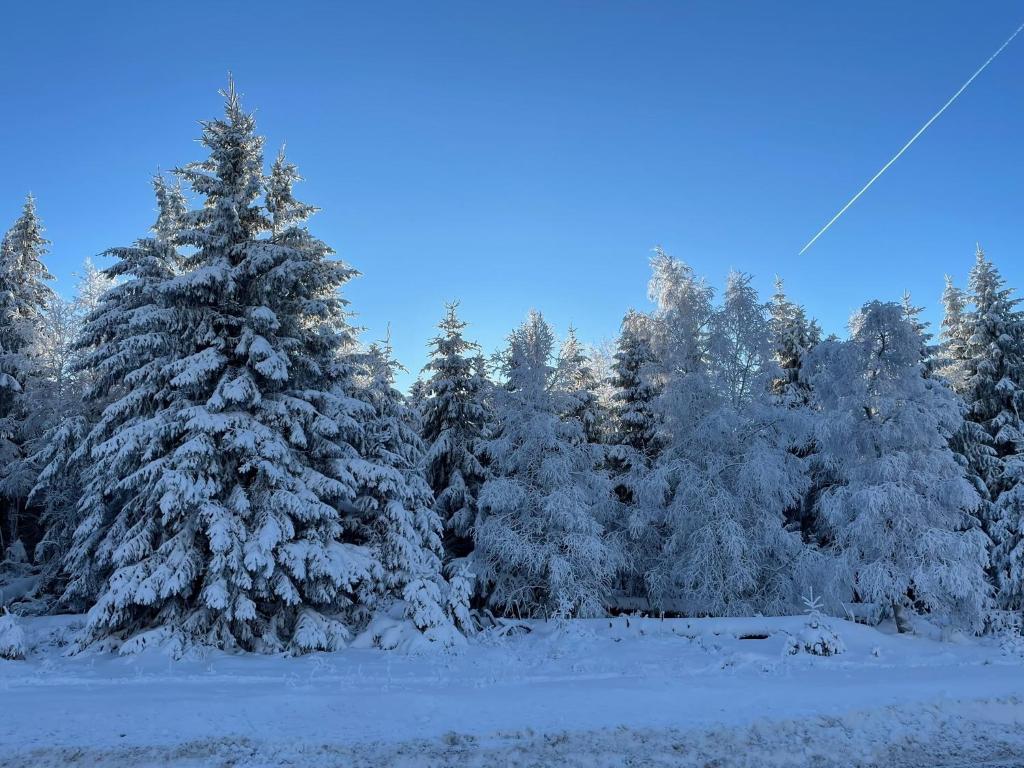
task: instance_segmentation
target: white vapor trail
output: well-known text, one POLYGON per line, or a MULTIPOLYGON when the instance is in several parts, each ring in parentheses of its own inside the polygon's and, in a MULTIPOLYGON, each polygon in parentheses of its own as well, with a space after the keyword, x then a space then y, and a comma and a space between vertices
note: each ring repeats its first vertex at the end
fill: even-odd
POLYGON ((802 255, 863 195, 890 166, 904 154, 907 150, 932 124, 936 119, 944 113, 967 88, 1024 29, 1023 23, 1013 33, 969 78, 953 95, 909 140, 838 212, 800 251, 798 255, 802 255))

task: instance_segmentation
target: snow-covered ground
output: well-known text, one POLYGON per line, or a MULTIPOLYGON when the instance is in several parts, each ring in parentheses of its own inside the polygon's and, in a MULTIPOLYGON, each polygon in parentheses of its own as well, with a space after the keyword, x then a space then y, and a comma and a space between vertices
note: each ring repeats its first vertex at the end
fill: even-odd
POLYGON ((534 624, 531 633, 482 637, 457 652, 417 655, 358 649, 291 659, 211 653, 175 662, 157 650, 128 658, 97 654, 65 657, 61 648, 78 618, 49 617, 23 621, 30 648, 26 661, 0 661, 0 764, 15 766, 421 766, 782 766, 913 766, 1024 765, 1024 666, 1017 648, 965 640, 945 642, 894 634, 833 620, 847 651, 837 657, 787 656, 788 639, 802 631, 802 617, 698 620, 617 619, 534 624))

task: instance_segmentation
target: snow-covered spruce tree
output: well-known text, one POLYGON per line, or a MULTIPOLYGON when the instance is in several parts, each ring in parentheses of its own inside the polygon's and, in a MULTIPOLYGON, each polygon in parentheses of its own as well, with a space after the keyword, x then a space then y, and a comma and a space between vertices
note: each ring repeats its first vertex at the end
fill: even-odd
POLYGON ((987 559, 984 535, 972 522, 969 513, 979 500, 947 442, 962 418, 962 407, 943 382, 925 375, 921 358, 922 338, 899 304, 875 302, 868 303, 852 320, 850 340, 824 343, 813 355, 812 384, 821 415, 815 422, 819 458, 831 466, 835 482, 819 496, 817 514, 838 554, 847 593, 839 599, 891 606, 901 630, 906 628, 903 613, 905 606, 927 611, 939 619, 972 630, 980 626, 990 591, 984 575, 987 559))
POLYGON ((567 402, 567 409, 564 414, 565 418, 574 419, 583 426, 585 439, 589 443, 602 444, 602 434, 606 417, 599 404, 596 392, 598 383, 593 371, 590 358, 578 338, 574 327, 570 326, 558 353, 552 385, 567 402))
POLYGON ((590 616, 603 614, 607 595, 620 559, 615 547, 605 539, 599 520, 612 500, 611 481, 599 467, 597 446, 587 443, 583 426, 577 419, 563 417, 569 408, 564 395, 554 388, 553 331, 540 314, 532 311, 523 325, 510 334, 508 345, 500 358, 500 370, 505 379, 505 386, 495 389, 496 435, 482 444, 490 463, 491 475, 479 492, 479 521, 475 529, 474 568, 493 607, 515 615, 590 616))
POLYGON ((0 242, 0 506, 0 551, 19 537, 26 499, 35 477, 28 458, 32 443, 45 429, 43 422, 48 412, 35 401, 41 376, 35 343, 42 318, 54 296, 45 281, 53 279, 42 262, 49 243, 44 237, 42 224, 37 214, 34 198, 29 194, 19 217, 0 242))
POLYGON ((910 324, 921 339, 921 346, 919 353, 923 368, 923 375, 931 376, 937 363, 937 354, 940 346, 932 343, 933 335, 930 330, 930 323, 921 318, 925 308, 914 304, 911 293, 905 290, 901 300, 901 306, 903 310, 903 318, 910 324))
POLYGON ((649 524, 649 517, 638 506, 638 489, 644 482, 655 458, 661 453, 662 437, 655 403, 660 394, 660 371, 651 346, 651 317, 631 308, 623 319, 613 355, 609 376, 611 425, 605 450, 605 464, 612 478, 615 496, 621 508, 608 525, 609 533, 620 540, 625 556, 618 587, 628 599, 643 599, 647 593, 644 581, 644 564, 650 562, 650 553, 657 549, 656 532, 649 524))
MULTIPOLYGON (((781 403, 799 412, 789 416, 795 420, 803 419, 805 429, 792 430, 794 441, 789 449, 796 455, 809 461, 815 467, 812 459, 814 448, 809 422, 816 415, 810 406, 812 395, 805 369, 805 362, 809 354, 821 340, 821 331, 816 321, 807 317, 804 307, 790 300, 786 294, 783 280, 777 276, 775 280, 775 290, 769 306, 771 335, 774 360, 781 373, 771 383, 772 391, 781 403)), ((809 542, 816 538, 816 527, 813 512, 815 496, 822 481, 823 468, 819 464, 811 474, 812 481, 807 491, 787 512, 787 525, 799 529, 804 540, 809 542)))
POLYGON ((186 213, 174 241, 194 249, 183 258, 183 272, 158 281, 138 339, 140 363, 124 377, 129 391, 105 410, 92 458, 111 491, 100 497, 76 532, 74 562, 89 557, 110 568, 89 617, 83 641, 134 639, 125 650, 142 647, 155 629, 155 637, 267 651, 289 648, 298 651, 339 648, 349 634, 346 624, 330 614, 351 607, 362 584, 382 571, 371 549, 347 541, 346 505, 356 498, 352 464, 359 459, 351 443, 348 399, 336 390, 342 373, 336 358, 353 340, 338 290, 354 273, 301 224, 310 209, 291 198, 295 169, 280 159, 268 181, 263 174, 263 141, 232 86, 227 90, 224 118, 203 123, 202 141, 210 157, 177 171, 203 203, 201 208, 186 213))
POLYGON ((809 402, 810 394, 806 378, 802 375, 804 362, 808 354, 821 340, 821 331, 816 321, 807 317, 804 307, 791 301, 786 295, 783 280, 776 276, 775 289, 770 305, 771 331, 775 360, 782 372, 781 376, 772 382, 773 391, 789 404, 796 406, 804 406, 809 402))
MULTIPOLYGON (((689 360, 688 366, 670 371, 658 404, 668 441, 641 491, 639 500, 658 548, 647 556, 644 575, 651 604, 693 615, 728 615, 786 611, 795 604, 802 546, 798 535, 784 528, 784 513, 806 489, 807 481, 801 460, 790 451, 793 412, 770 393, 770 382, 780 374, 774 363, 768 314, 745 274, 731 274, 719 309, 712 309, 709 290, 701 302, 659 307, 656 319, 670 310, 680 328, 689 328, 690 336, 676 336, 680 350, 666 349, 670 359, 689 360)), ((697 285, 676 295, 694 296, 697 285)))
POLYGON ((982 522, 994 545, 991 556, 991 568, 996 580, 998 601, 1002 607, 1012 609, 1024 608, 1024 419, 1024 317, 1016 307, 1019 303, 996 268, 979 247, 969 281, 971 310, 964 319, 966 342, 964 368, 965 379, 963 395, 969 409, 967 419, 980 427, 988 438, 987 445, 976 440, 969 456, 973 470, 985 481, 991 502, 986 508, 982 522))
POLYGON ((428 396, 427 389, 427 382, 419 377, 410 387, 406 400, 409 406, 419 413, 422 421, 424 406, 428 396))
POLYGON ((966 375, 965 366, 969 336, 966 320, 967 300, 964 291, 955 285, 952 278, 948 274, 945 278, 945 286, 942 296, 942 301, 944 312, 941 327, 937 373, 947 381, 955 392, 962 394, 966 388, 966 375))
POLYGON ((614 429, 607 452, 609 465, 616 483, 616 492, 622 502, 630 505, 635 497, 635 487, 660 451, 659 428, 654 404, 660 393, 659 385, 655 378, 657 371, 656 360, 651 345, 651 318, 640 312, 631 309, 623 319, 614 357, 612 384, 613 419, 614 429))
MULTIPOLYGON (((942 299, 944 314, 941 327, 940 342, 937 348, 934 373, 945 381, 955 393, 962 397, 967 393, 967 368, 970 337, 967 312, 968 304, 966 294, 953 283, 952 278, 947 275, 942 299)), ((979 496, 979 504, 972 513, 986 532, 990 529, 990 522, 993 517, 991 509, 991 496, 986 478, 992 476, 997 460, 992 438, 983 426, 972 419, 969 406, 968 412, 958 431, 950 437, 950 445, 964 467, 966 474, 979 496)))
POLYGON ((424 398, 421 407, 423 428, 422 435, 427 447, 424 462, 426 477, 434 495, 434 509, 444 525, 445 550, 450 558, 462 558, 472 550, 472 534, 477 516, 477 495, 486 475, 478 455, 478 446, 488 419, 484 403, 484 382, 477 372, 474 361, 480 352, 479 346, 463 337, 466 323, 457 316, 457 303, 447 305, 445 316, 438 325, 439 333, 430 343, 431 357, 424 369, 424 398))
POLYGON ((1024 441, 1021 441, 1018 452, 1004 459, 1001 480, 1002 489, 996 501, 995 510, 998 517, 997 539, 992 554, 997 581, 998 596, 1000 605, 1011 610, 1020 610, 1024 602, 1024 441))
MULTIPOLYGON (((156 414, 168 377, 158 372, 170 360, 175 334, 168 329, 170 312, 158 289, 182 270, 175 243, 187 205, 181 191, 158 176, 153 180, 159 214, 150 235, 131 246, 110 249, 105 255, 115 260, 103 274, 111 284, 99 295, 93 308, 83 304, 84 316, 73 354, 73 371, 81 391, 81 402, 58 424, 34 459, 41 470, 32 493, 42 506, 46 533, 38 548, 38 556, 44 564, 44 588, 60 596, 60 605, 71 610, 83 610, 95 603, 102 585, 113 568, 113 557, 131 523, 123 504, 128 492, 114 486, 109 456, 98 460, 91 451, 112 438, 117 431, 156 414)), ((87 285, 90 295, 99 286, 87 285)))
POLYGON ((450 641, 453 621, 469 630, 467 575, 461 570, 455 571, 451 586, 442 575, 442 522, 433 506, 434 496, 423 474, 425 448, 419 434, 419 417, 406 403, 394 384, 395 364, 389 344, 372 344, 365 354, 365 383, 360 395, 370 407, 366 412, 360 448, 361 460, 351 466, 357 482, 356 504, 363 516, 367 540, 381 566, 380 576, 366 585, 371 606, 385 608, 397 600, 403 601, 405 616, 432 639, 450 641))

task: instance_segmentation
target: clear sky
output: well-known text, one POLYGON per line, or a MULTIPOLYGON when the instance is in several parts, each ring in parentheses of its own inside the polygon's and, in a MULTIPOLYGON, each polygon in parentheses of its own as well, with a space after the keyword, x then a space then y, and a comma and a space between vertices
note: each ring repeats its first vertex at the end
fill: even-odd
POLYGON ((730 267, 752 272, 767 296, 776 273, 829 331, 841 332, 851 311, 869 298, 896 299, 907 288, 936 321, 944 272, 964 280, 979 240, 1013 285, 1024 286, 1024 36, 1018 39, 847 214, 802 258, 797 251, 1024 20, 1020 2, 530 2, 215 3, 178 0, 172 3, 18 3, 5 6, 0 61, 0 223, 12 222, 27 191, 35 193, 53 245, 49 265, 66 293, 83 258, 142 236, 153 217, 150 174, 200 157, 197 120, 220 114, 219 90, 232 70, 272 154, 282 142, 307 179, 296 192, 322 209, 311 228, 364 274, 346 291, 369 338, 380 338, 389 324, 398 357, 416 373, 445 300, 459 299, 471 333, 490 352, 532 306, 541 309, 562 333, 571 321, 587 341, 612 338, 627 307, 644 307, 649 250, 659 243, 720 286, 730 267))

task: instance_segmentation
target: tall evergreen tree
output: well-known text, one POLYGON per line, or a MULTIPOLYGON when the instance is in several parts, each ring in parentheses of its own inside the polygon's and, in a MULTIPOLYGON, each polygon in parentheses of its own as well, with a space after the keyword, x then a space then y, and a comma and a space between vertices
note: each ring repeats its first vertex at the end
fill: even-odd
POLYGON ((501 361, 506 384, 494 392, 497 407, 496 434, 483 445, 490 462, 491 476, 481 488, 473 559, 492 606, 519 615, 593 616, 602 614, 619 561, 618 553, 605 537, 599 521, 604 507, 612 502, 611 483, 597 466, 599 454, 585 439, 583 426, 577 419, 563 417, 567 410, 564 398, 554 386, 553 331, 540 314, 533 311, 523 325, 512 333, 501 361))
POLYGON ((53 279, 42 262, 50 242, 45 239, 33 196, 29 195, 18 218, 0 242, 0 491, 3 523, 0 527, 0 551, 19 537, 21 519, 34 476, 29 458, 32 441, 43 432, 46 410, 33 405, 34 390, 40 379, 38 352, 34 347, 43 318, 54 296, 46 281, 53 279))
MULTIPOLYGON (((373 594, 369 602, 379 604, 397 600, 404 601, 406 615, 418 628, 442 639, 454 620, 469 629, 467 596, 468 588, 460 582, 453 590, 442 575, 442 522, 433 507, 434 496, 423 474, 424 445, 419 435, 419 418, 394 386, 395 363, 389 345, 373 344, 366 353, 366 381, 361 395, 370 406, 363 427, 360 453, 362 460, 352 465, 358 485, 357 505, 365 518, 366 538, 381 566, 380 577, 366 586, 373 594)), ((465 580, 465 573, 456 573, 452 579, 465 580)))
POLYGON ((419 413, 422 421, 425 403, 428 397, 427 384, 422 378, 418 378, 410 387, 408 394, 406 398, 408 405, 419 413))
POLYGON ((651 317, 631 309, 623 319, 613 358, 611 378, 611 428, 605 453, 605 463, 610 472, 616 498, 623 508, 608 525, 609 529, 622 543, 623 550, 631 555, 622 573, 620 586, 629 598, 643 598, 646 593, 643 578, 645 557, 655 546, 656 532, 650 529, 647 511, 638 507, 638 492, 663 446, 663 437, 657 409, 660 386, 658 376, 661 369, 652 349, 651 336, 651 317))
MULTIPOLYGON (((942 301, 944 312, 936 358, 935 373, 945 381, 956 394, 962 397, 967 395, 968 348, 970 341, 970 332, 968 322, 968 300, 965 292, 955 285, 952 278, 946 275, 942 301)), ((992 438, 983 426, 971 418, 969 406, 968 412, 958 431, 950 439, 950 444, 979 496, 979 504, 972 514, 988 532, 989 522, 992 518, 990 493, 986 479, 997 462, 992 438)))
MULTIPOLYGON (((71 564, 91 560, 99 578, 99 598, 89 614, 84 640, 135 638, 129 649, 144 644, 151 628, 162 637, 263 650, 335 648, 348 636, 348 626, 330 615, 351 608, 362 583, 382 569, 370 549, 348 539, 357 522, 347 510, 356 497, 354 431, 339 353, 353 343, 343 302, 336 291, 355 274, 301 224, 310 209, 291 198, 295 169, 279 159, 269 180, 263 174, 263 142, 232 85, 225 94, 225 117, 203 123, 202 141, 210 157, 178 171, 202 202, 202 208, 185 213, 173 242, 193 248, 183 260, 181 273, 153 275, 152 301, 135 310, 137 335, 110 352, 126 351, 126 394, 106 408, 91 452, 94 463, 83 523, 77 528, 71 564), (93 482, 102 477, 112 492, 106 493, 93 482)), ((110 373, 123 364, 97 351, 96 368, 110 373)), ((145 242, 138 250, 146 254, 164 249, 158 238, 153 249, 145 242)), ((167 267, 144 257, 145 266, 167 267)))
POLYGON ((932 343, 934 335, 930 332, 930 323, 923 319, 922 315, 925 308, 914 304, 911 293, 905 289, 901 299, 901 305, 903 312, 903 318, 910 324, 921 339, 921 348, 919 352, 923 367, 923 375, 931 376, 940 362, 937 358, 940 346, 932 343))
POLYGON ((660 449, 657 418, 654 405, 661 390, 656 380, 657 362, 651 344, 651 321, 648 316, 635 310, 630 310, 623 319, 614 359, 612 384, 614 388, 613 398, 615 431, 611 442, 615 448, 612 458, 617 468, 617 474, 627 474, 630 468, 637 464, 644 465, 657 456, 660 449))
POLYGON ((71 366, 79 399, 50 433, 33 460, 40 469, 32 495, 42 507, 45 535, 37 548, 37 557, 44 566, 44 589, 56 591, 66 609, 81 610, 95 602, 103 575, 109 572, 111 547, 116 545, 116 536, 108 538, 106 545, 97 550, 99 536, 104 535, 111 510, 116 509, 122 496, 92 456, 93 448, 111 438, 116 427, 133 414, 137 417, 155 403, 159 388, 151 372, 166 362, 173 336, 162 327, 167 310, 158 288, 181 271, 181 261, 175 243, 187 204, 181 190, 158 175, 153 179, 158 215, 149 236, 128 247, 111 249, 105 254, 115 261, 100 277, 87 268, 78 301, 83 316, 72 354, 71 366), (151 379, 140 378, 148 366, 151 379))
POLYGON ((598 402, 597 391, 597 381, 588 355, 579 340, 575 328, 570 326, 566 337, 559 351, 555 367, 553 385, 564 397, 567 403, 565 417, 576 420, 583 426, 584 438, 588 443, 601 444, 605 417, 598 402))
POLYGON ((793 302, 786 296, 783 280, 776 276, 775 289, 770 305, 771 333, 775 360, 783 374, 772 382, 773 390, 788 403, 794 405, 806 405, 810 397, 809 387, 802 373, 805 359, 809 353, 821 340, 821 331, 816 321, 807 319, 804 307, 793 302))
POLYGON ((791 425, 795 426, 794 420, 801 421, 803 428, 792 429, 790 433, 793 439, 790 449, 795 455, 810 462, 811 481, 807 491, 787 512, 787 524, 800 530, 803 539, 808 542, 813 541, 818 533, 814 512, 815 500, 828 468, 813 461, 814 445, 810 422, 817 416, 811 407, 812 394, 806 368, 806 360, 822 339, 821 329, 816 321, 807 317, 804 307, 790 300, 786 294, 783 280, 777 276, 775 282, 775 291, 769 305, 771 342, 774 360, 780 372, 771 382, 771 390, 782 404, 794 410, 790 417, 791 425))
POLYGON ((962 395, 966 389, 966 365, 969 336, 967 324, 967 298, 963 290, 956 286, 948 274, 945 278, 945 287, 942 295, 943 313, 940 336, 939 359, 937 373, 947 381, 955 392, 962 395))
POLYGON ((488 417, 484 402, 484 381, 476 369, 475 359, 480 353, 479 346, 463 337, 466 323, 457 316, 457 303, 447 305, 445 316, 438 325, 439 333, 431 342, 431 356, 423 371, 429 376, 424 383, 425 398, 422 405, 423 437, 426 444, 425 465, 426 476, 435 498, 434 509, 444 525, 445 547, 450 557, 463 557, 471 551, 473 530, 477 520, 477 495, 486 475, 478 455, 479 445, 488 417))
POLYGON ((969 457, 972 461, 971 469, 984 480, 991 501, 981 522, 994 543, 991 566, 996 579, 999 601, 1003 607, 1017 609, 1024 607, 1024 458, 1024 345, 1024 317, 1017 308, 1019 303, 996 268, 979 247, 969 280, 971 310, 964 318, 962 335, 966 337, 963 394, 969 408, 967 419, 979 426, 988 440, 976 440, 969 457))

